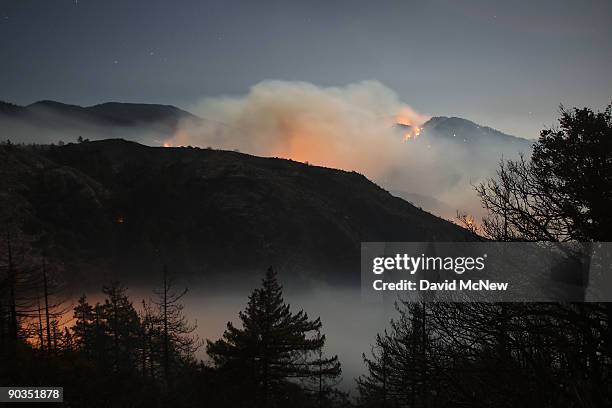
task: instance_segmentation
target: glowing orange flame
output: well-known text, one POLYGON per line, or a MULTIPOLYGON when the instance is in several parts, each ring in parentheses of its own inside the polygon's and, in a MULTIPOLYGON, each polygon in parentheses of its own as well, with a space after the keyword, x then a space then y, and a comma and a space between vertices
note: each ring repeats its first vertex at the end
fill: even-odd
POLYGON ((404 133, 404 141, 407 141, 411 139, 414 139, 420 136, 422 128, 418 127, 410 127, 410 130, 404 133))
POLYGON ((403 136, 404 141, 407 141, 411 139, 414 139, 420 136, 422 128, 416 125, 422 122, 415 123, 415 114, 409 108, 404 108, 398 112, 395 116, 395 123, 405 128, 405 132, 403 136))
POLYGON ((406 126, 413 126, 411 119, 407 116, 402 114, 402 112, 401 112, 397 114, 395 118, 395 122, 398 124, 406 126))

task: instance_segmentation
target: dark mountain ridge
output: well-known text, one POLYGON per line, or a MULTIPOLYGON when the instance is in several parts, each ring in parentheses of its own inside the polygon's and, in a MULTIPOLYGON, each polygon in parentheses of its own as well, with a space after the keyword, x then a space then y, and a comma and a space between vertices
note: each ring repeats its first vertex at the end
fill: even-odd
MULTIPOLYGON (((42 100, 26 106, 22 106, 6 102, 0 101, 0 117, 16 119, 26 122, 43 124, 50 127, 92 124, 100 126, 112 126, 143 127, 159 125, 175 131, 180 121, 200 122, 202 119, 191 113, 171 105, 113 102, 108 102, 85 107, 48 100, 42 100)), ((455 117, 436 116, 423 124, 420 139, 442 138, 459 142, 481 143, 485 145, 498 143, 515 145, 514 148, 521 150, 528 149, 532 142, 526 139, 506 134, 490 127, 480 125, 466 119, 455 117)), ((410 128, 410 126, 397 124, 398 128, 410 128)))
POLYGON ((236 152, 191 148, 155 148, 121 140, 105 140, 55 147, 29 148, 2 144, 0 151, 2 191, 8 192, 9 203, 19 203, 28 231, 53 242, 54 252, 65 263, 69 280, 97 284, 110 276, 138 280, 160 270, 162 264, 167 264, 183 276, 199 279, 221 274, 259 273, 263 267, 274 265, 294 275, 330 281, 359 284, 360 243, 364 241, 463 241, 472 239, 467 231, 417 208, 402 199, 393 196, 358 173, 313 166, 289 160, 257 157, 236 152))
POLYGON ((0 118, 9 119, 29 125, 36 125, 48 130, 58 129, 80 129, 93 126, 100 127, 153 127, 170 132, 176 130, 181 121, 191 121, 196 122, 200 120, 197 116, 171 105, 129 103, 109 102, 85 107, 48 100, 42 100, 26 106, 22 106, 0 101, 0 118))

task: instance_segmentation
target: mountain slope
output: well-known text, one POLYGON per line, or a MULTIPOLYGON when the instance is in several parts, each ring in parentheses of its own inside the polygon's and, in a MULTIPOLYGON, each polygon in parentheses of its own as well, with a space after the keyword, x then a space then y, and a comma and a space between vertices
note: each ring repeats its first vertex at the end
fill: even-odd
POLYGON ((171 105, 147 104, 109 102, 84 108, 89 112, 97 116, 118 124, 134 125, 158 122, 159 123, 165 123, 170 127, 177 127, 179 120, 189 120, 198 121, 198 117, 186 111, 180 109, 171 105))
MULTIPOLYGON (((501 160, 517 160, 521 154, 528 158, 531 152, 533 141, 505 134, 489 127, 480 125, 465 119, 454 117, 433 117, 423 125, 418 136, 407 138, 406 143, 405 159, 409 170, 394 178, 389 178, 387 183, 393 191, 397 191, 400 196, 446 218, 454 218, 457 211, 466 211, 476 216, 485 215, 474 191, 474 186, 494 176, 501 160)), ((402 126, 399 133, 415 134, 414 130, 407 126, 402 126)))
POLYGON ((423 125, 422 135, 425 137, 438 138, 442 138, 459 143, 466 143, 473 146, 477 144, 482 148, 498 149, 502 146, 506 149, 515 153, 519 151, 528 151, 533 141, 506 134, 490 127, 479 125, 471 121, 462 118, 454 117, 445 117, 441 116, 432 118, 423 125))
POLYGON ((179 120, 187 119, 198 120, 195 115, 171 105, 128 103, 109 102, 86 107, 47 100, 43 100, 24 106, 16 105, 0 101, 0 114, 15 115, 27 120, 40 120, 46 118, 62 119, 66 122, 89 121, 97 123, 115 126, 122 125, 150 124, 158 122, 177 124, 179 120))
MULTIPOLYGON (((480 205, 475 198, 473 185, 493 176, 501 158, 516 159, 520 153, 529 154, 532 142, 506 134, 461 118, 451 117, 435 117, 424 124, 419 137, 408 140, 401 154, 406 160, 378 181, 383 185, 409 201, 416 203, 426 209, 446 218, 454 218, 457 210, 483 215, 480 205)), ((146 145, 161 146, 176 135, 179 124, 187 124, 186 130, 199 127, 189 125, 200 123, 202 119, 178 108, 166 105, 119 103, 112 102, 86 107, 65 104, 52 101, 41 101, 25 107, 0 102, 0 140, 10 139, 15 142, 46 144, 75 141, 80 138, 95 140, 118 138, 135 141, 146 145)), ((397 125, 397 136, 401 137, 406 130, 404 125, 397 125)))
POLYGON ((39 232, 44 231, 52 238, 73 279, 96 281, 107 275, 120 276, 124 279, 142 279, 165 263, 184 276, 203 277, 227 273, 251 273, 273 265, 307 278, 318 277, 331 281, 359 283, 360 245, 361 241, 462 241, 472 239, 465 230, 425 212, 390 194, 357 173, 312 166, 287 160, 257 157, 234 152, 187 148, 153 148, 121 140, 107 140, 36 150, 7 146, 0 147, 3 174, 11 172, 11 177, 4 177, 1 188, 17 192, 12 201, 22 203, 21 208, 27 209, 30 230, 39 232))
POLYGON ((30 143, 56 143, 60 140, 67 141, 74 141, 80 136, 84 138, 101 139, 116 136, 137 140, 162 140, 168 138, 178 129, 179 123, 186 122, 198 123, 200 119, 195 115, 170 105, 123 103, 110 102, 86 107, 45 100, 25 106, 20 106, 0 101, 0 140, 8 139, 30 143))

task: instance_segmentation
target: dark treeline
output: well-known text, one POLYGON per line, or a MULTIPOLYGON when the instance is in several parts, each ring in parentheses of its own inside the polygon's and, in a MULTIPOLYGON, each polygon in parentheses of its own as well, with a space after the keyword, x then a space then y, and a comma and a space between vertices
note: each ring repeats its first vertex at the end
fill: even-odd
MULTIPOLYGON (((357 379, 361 405, 374 407, 612 407, 612 305, 607 303, 543 304, 534 303, 502 304, 405 303, 400 301, 396 306, 399 317, 393 320, 388 331, 378 335, 370 353, 363 355, 367 373, 357 379)), ((495 177, 475 187, 488 214, 479 224, 467 214, 458 214, 459 221, 474 233, 476 238, 503 241, 592 242, 612 240, 612 104, 603 111, 595 112, 588 108, 567 110, 562 107, 558 126, 542 131, 529 160, 523 157, 516 161, 502 161, 495 177)), ((572 279, 572 283, 586 285, 588 280, 582 270, 558 271, 553 269, 551 279, 572 279)))
MULTIPOLYGON (((172 407, 334 407, 351 406, 374 407, 612 407, 612 306, 607 303, 415 303, 397 302, 397 314, 386 331, 377 335, 370 351, 363 355, 365 373, 356 379, 357 392, 352 398, 336 389, 342 371, 337 356, 326 355, 321 319, 312 319, 303 311, 293 312, 284 300, 280 283, 272 268, 265 274, 261 287, 254 290, 239 317, 240 326, 229 323, 219 340, 202 343, 194 334, 195 327, 186 319, 181 302, 186 291, 176 290, 165 267, 151 299, 135 307, 123 286, 116 281, 103 288, 104 301, 91 305, 83 295, 73 310, 72 325, 61 326, 66 313, 59 278, 62 264, 52 257, 53 246, 42 238, 24 234, 15 212, 3 214, 0 248, 0 381, 2 385, 63 385, 67 406, 172 407), (209 358, 199 362, 194 354, 201 345, 209 358)), ((612 241, 612 105, 601 113, 587 109, 561 110, 560 126, 542 131, 531 158, 501 163, 497 176, 475 187, 489 215, 478 224, 467 214, 458 217, 477 239, 504 241, 589 242, 612 241)), ((19 202, 2 203, 2 208, 19 208, 19 202)), ((10 191, 0 199, 10 199, 10 191)))
POLYGON ((326 340, 320 319, 312 319, 303 311, 293 312, 285 302, 275 272, 270 268, 263 279, 262 287, 253 291, 246 308, 239 316, 243 327, 236 327, 229 323, 221 339, 204 344, 194 334, 196 327, 187 320, 182 301, 188 290, 176 290, 166 267, 162 267, 158 286, 149 299, 134 303, 124 286, 115 280, 102 288, 103 301, 93 304, 82 294, 71 311, 61 284, 63 268, 54 247, 45 237, 29 233, 23 212, 10 190, 1 195, 0 215, 3 228, 0 237, 0 385, 27 386, 63 386, 68 406, 132 407, 177 406, 266 407, 289 403, 299 407, 346 406, 348 396, 335 388, 340 379, 341 369, 337 356, 327 356, 324 349, 326 340), (207 361, 197 361, 196 351, 206 345, 207 361))
MULTIPOLYGON (((137 309, 128 296, 127 289, 118 282, 112 282, 101 290, 105 300, 91 305, 84 294, 77 300, 70 323, 59 329, 67 316, 36 303, 33 310, 24 309, 24 303, 12 303, 12 299, 21 299, 21 288, 10 281, 2 280, 2 304, 0 326, 0 384, 18 386, 62 385, 65 391, 64 397, 69 406, 131 407, 174 406, 265 407, 293 405, 299 407, 339 407, 349 405, 348 396, 335 388, 339 381, 341 370, 337 356, 327 356, 324 351, 325 339, 320 318, 311 320, 303 310, 293 313, 283 299, 282 289, 271 267, 266 274, 261 287, 252 292, 245 310, 239 314, 242 325, 239 329, 229 322, 221 340, 207 341, 206 349, 210 362, 197 361, 195 353, 203 344, 193 333, 197 327, 189 323, 184 314, 181 300, 187 291, 175 291, 170 277, 164 267, 161 285, 150 300, 143 300, 137 309)), ((26 290, 33 290, 37 285, 31 284, 26 290)), ((47 290, 44 280, 40 290, 47 290)))
POLYGON ((361 404, 368 407, 608 407, 612 402, 612 355, 608 316, 604 304, 506 304, 402 303, 396 305, 400 316, 393 321, 388 331, 378 335, 370 353, 364 356, 367 373, 358 379, 361 404))

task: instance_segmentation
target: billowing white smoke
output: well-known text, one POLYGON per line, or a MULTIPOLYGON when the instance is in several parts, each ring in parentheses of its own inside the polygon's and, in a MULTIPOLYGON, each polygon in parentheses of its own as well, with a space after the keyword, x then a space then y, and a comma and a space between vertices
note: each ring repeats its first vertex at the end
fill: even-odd
POLYGON ((341 87, 320 87, 306 82, 270 80, 255 84, 246 95, 235 97, 220 97, 208 98, 188 109, 204 120, 185 119, 173 135, 168 135, 168 127, 144 126, 103 126, 71 117, 57 119, 51 126, 0 117, 0 140, 10 139, 14 142, 57 143, 60 139, 67 142, 74 141, 80 136, 94 140, 112 137, 119 137, 151 145, 212 147, 216 149, 237 150, 260 156, 289 158, 318 165, 357 171, 393 193, 446 218, 453 218, 457 208, 478 215, 481 207, 470 183, 478 182, 484 175, 492 175, 500 157, 491 154, 490 160, 483 160, 476 146, 462 147, 442 137, 432 138, 427 132, 415 140, 404 140, 409 129, 397 127, 397 123, 419 127, 429 118, 417 113, 409 106, 401 101, 395 92, 376 81, 365 81, 341 87))
POLYGON ((404 141, 404 130, 398 127, 398 123, 419 127, 428 120, 427 116, 418 113, 401 101, 396 93, 377 81, 365 81, 341 87, 320 87, 306 82, 270 80, 254 85, 244 96, 208 98, 187 109, 204 119, 202 123, 187 122, 166 142, 167 146, 197 146, 240 151, 260 156, 288 158, 304 162, 341 169, 358 171, 393 193, 447 218, 453 218, 457 209, 479 214, 480 207, 470 182, 477 180, 471 178, 471 173, 480 175, 484 171, 474 166, 474 157, 467 151, 458 149, 457 145, 439 138, 416 144, 404 141))
POLYGON ((313 164, 358 171, 374 179, 382 178, 397 165, 406 162, 406 148, 395 124, 401 116, 401 122, 419 126, 428 119, 400 101, 397 94, 377 81, 366 81, 345 86, 324 88, 305 82, 268 80, 253 86, 247 95, 239 97, 219 97, 206 99, 190 109, 205 120, 200 125, 186 124, 166 143, 173 146, 181 145, 208 146, 224 149, 235 149, 256 155, 288 158, 313 164))

